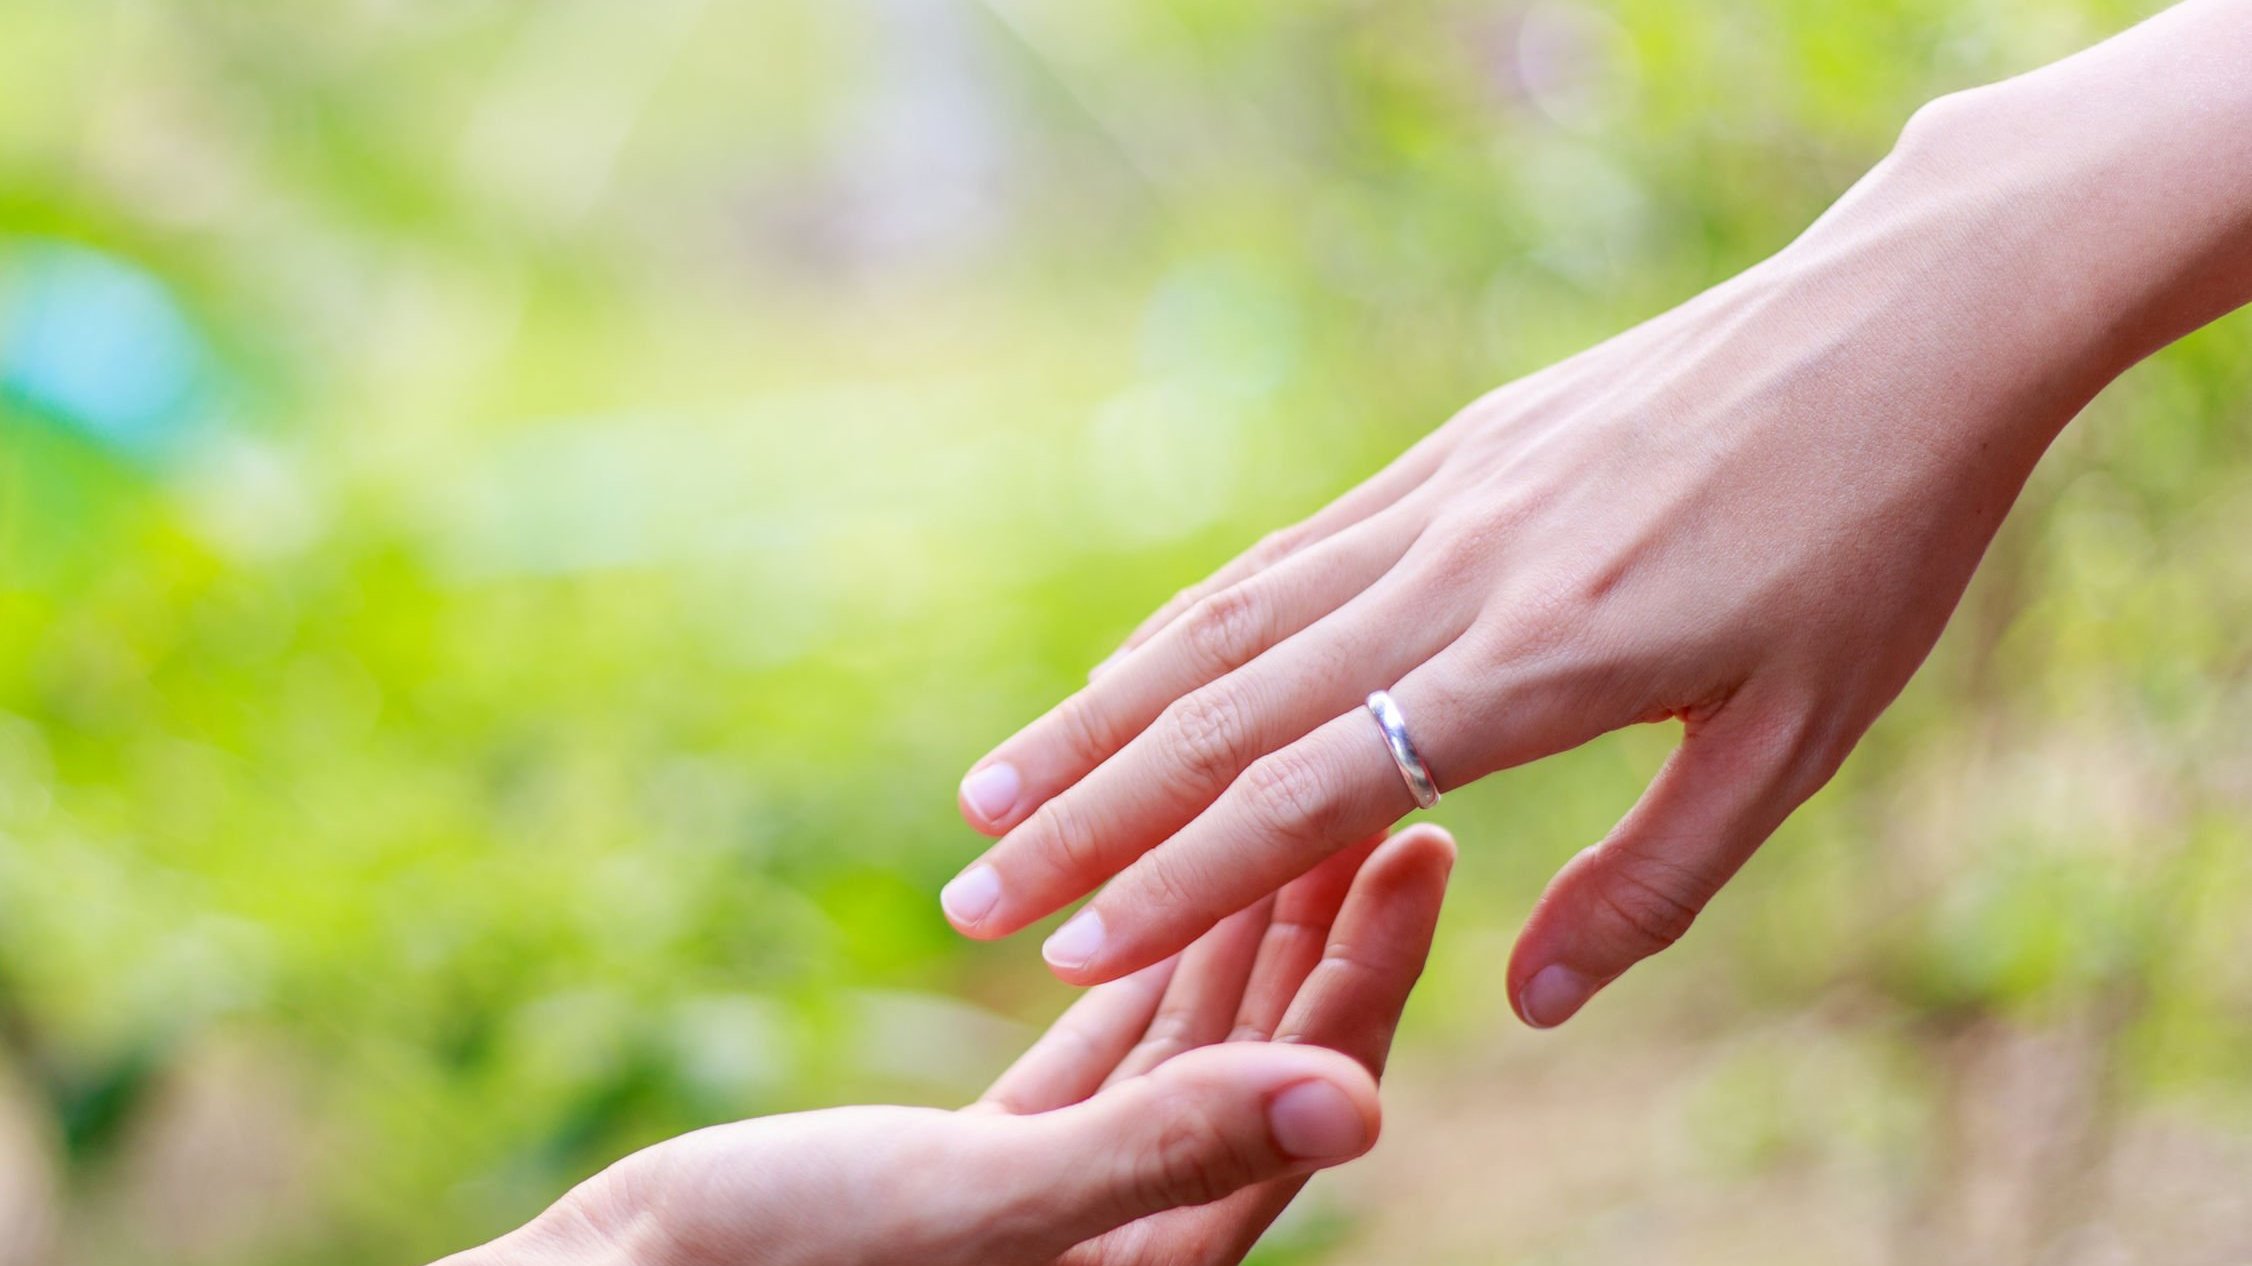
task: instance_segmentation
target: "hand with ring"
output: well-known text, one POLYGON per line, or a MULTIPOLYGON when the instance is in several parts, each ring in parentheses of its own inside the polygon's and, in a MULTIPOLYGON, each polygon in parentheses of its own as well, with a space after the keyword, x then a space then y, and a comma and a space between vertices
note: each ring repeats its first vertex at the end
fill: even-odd
POLYGON ((2246 90, 2224 6, 2191 4, 2049 70, 1945 99, 1913 120, 1893 154, 1787 249, 1646 325, 1483 398, 1366 482, 1167 603, 1077 692, 976 763, 960 791, 965 818, 998 841, 947 888, 942 903, 958 930, 981 939, 1008 935, 1101 888, 1044 946, 1052 970, 1077 984, 1110 980, 1168 956, 1225 917, 1442 791, 1641 722, 1681 721, 1682 743, 1617 828, 1557 874, 1521 934, 1507 977, 1509 997, 1528 1024, 1559 1024, 1637 961, 1670 945, 1788 814, 1827 780, 1932 648, 1998 526, 2051 439, 2103 385, 2143 356, 2252 295, 2252 162, 2216 166, 2205 149, 2246 90))

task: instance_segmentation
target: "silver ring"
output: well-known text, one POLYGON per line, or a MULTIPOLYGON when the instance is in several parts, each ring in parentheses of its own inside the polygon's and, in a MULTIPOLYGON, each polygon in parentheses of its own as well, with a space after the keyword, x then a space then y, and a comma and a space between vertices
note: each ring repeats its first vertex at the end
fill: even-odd
POLYGON ((1440 793, 1428 767, 1421 757, 1408 733, 1403 713, 1388 693, 1380 690, 1367 696, 1366 707, 1379 726, 1392 759, 1419 808, 1427 810, 1439 803, 1440 793))

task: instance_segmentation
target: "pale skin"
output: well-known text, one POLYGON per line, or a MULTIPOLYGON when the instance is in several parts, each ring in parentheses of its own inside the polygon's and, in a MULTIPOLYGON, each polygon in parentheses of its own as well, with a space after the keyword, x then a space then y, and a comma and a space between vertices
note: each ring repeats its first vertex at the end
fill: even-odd
POLYGON ((1800 237, 1763 264, 1598 347, 1484 397, 1359 487, 1185 591, 1144 623, 1087 685, 974 765, 961 790, 964 817, 997 840, 941 897, 955 927, 980 939, 1005 936, 1096 892, 1043 948, 1053 971, 1076 984, 1109 981, 1170 955, 1222 919, 1414 807, 1361 700, 1388 689, 1443 790, 1562 751, 1629 724, 1679 719, 1683 741, 1636 806, 1554 878, 1522 931, 1506 976, 1511 1003, 1536 1028, 1562 1023, 1632 965, 1670 945, 1786 817, 1825 782, 1921 664, 2047 445, 2099 390, 2148 354, 2252 299, 2252 2, 2193 0, 2082 54, 2016 79, 1944 98, 1916 114, 1892 154, 1800 237))
POLYGON ((925 1266, 1220 1266, 1237 1263, 1315 1171, 1359 1156, 1375 1143, 1380 1119, 1376 1087, 1400 1014, 1429 950, 1455 849, 1450 837, 1424 824, 1390 839, 1353 846, 1215 928, 1180 955, 1087 993, 970 1108, 854 1107, 759 1119, 697 1131, 634 1154, 581 1185, 527 1226, 438 1266, 846 1266, 910 1262, 925 1266))

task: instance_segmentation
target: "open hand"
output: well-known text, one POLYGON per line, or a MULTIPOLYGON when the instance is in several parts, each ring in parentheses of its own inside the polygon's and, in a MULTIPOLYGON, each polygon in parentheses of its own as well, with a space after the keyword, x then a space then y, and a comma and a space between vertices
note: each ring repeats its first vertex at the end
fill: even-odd
POLYGON ((1239 1261, 1315 1170, 1362 1155, 1377 1139, 1376 1077, 1430 944, 1454 851, 1438 828, 1420 825, 1388 841, 1349 848, 1270 898, 1224 921, 1179 956, 1087 993, 971 1108, 851 1107, 711 1127, 646 1149, 594 1177, 525 1228, 440 1266, 835 1266, 911 1262, 921 1266, 1222 1266, 1239 1261))
POLYGON ((961 788, 964 817, 1000 840, 948 887, 943 901, 957 929, 982 939, 1010 934, 1101 887, 1043 951, 1058 975, 1080 984, 1112 979, 1167 956, 1224 917, 1415 806, 1363 698, 1388 690, 1442 791, 1639 722, 1681 719, 1684 740, 1631 813, 1555 878, 1522 936, 1508 973, 1509 996, 1529 1024, 1559 1024, 1626 968, 1670 944, 1784 818, 1827 780, 1933 646, 1998 525, 2054 432, 2133 354, 2074 304, 2080 273, 2008 272, 2038 229, 2023 218, 2031 162, 1964 150, 1941 112, 1788 251, 1673 311, 1476 403, 1367 482, 1166 604, 1082 689, 980 760, 961 788))

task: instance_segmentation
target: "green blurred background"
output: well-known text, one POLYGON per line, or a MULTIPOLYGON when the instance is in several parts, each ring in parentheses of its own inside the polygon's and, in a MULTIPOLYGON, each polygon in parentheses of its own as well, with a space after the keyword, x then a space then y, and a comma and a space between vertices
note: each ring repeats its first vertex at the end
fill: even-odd
MULTIPOLYGON (((979 846, 953 811, 956 778, 988 745, 1067 691, 1145 611, 1265 530, 1310 511, 1479 393, 1665 308, 1778 248, 1877 158, 1920 101, 2064 55, 2154 6, 2025 0, 1689 5, 1658 0, 481 0, 10 0, 0 12, 0 1264, 417 1262, 500 1231, 624 1150, 713 1120, 856 1099, 960 1101, 1066 1002, 1026 939, 977 947, 946 930, 932 894, 979 846)), ((1632 732, 1449 798, 1466 853, 1430 977, 1410 1015, 1379 1155, 1318 1185, 1266 1252, 1274 1262, 2252 1262, 2252 326, 2239 317, 2166 352, 2103 397, 2045 465, 1933 661, 1830 789, 1795 819, 1682 948, 1636 972, 1564 1033, 1515 1028, 1498 985, 1513 930, 1548 873, 1624 811, 1673 735, 1632 732)))

